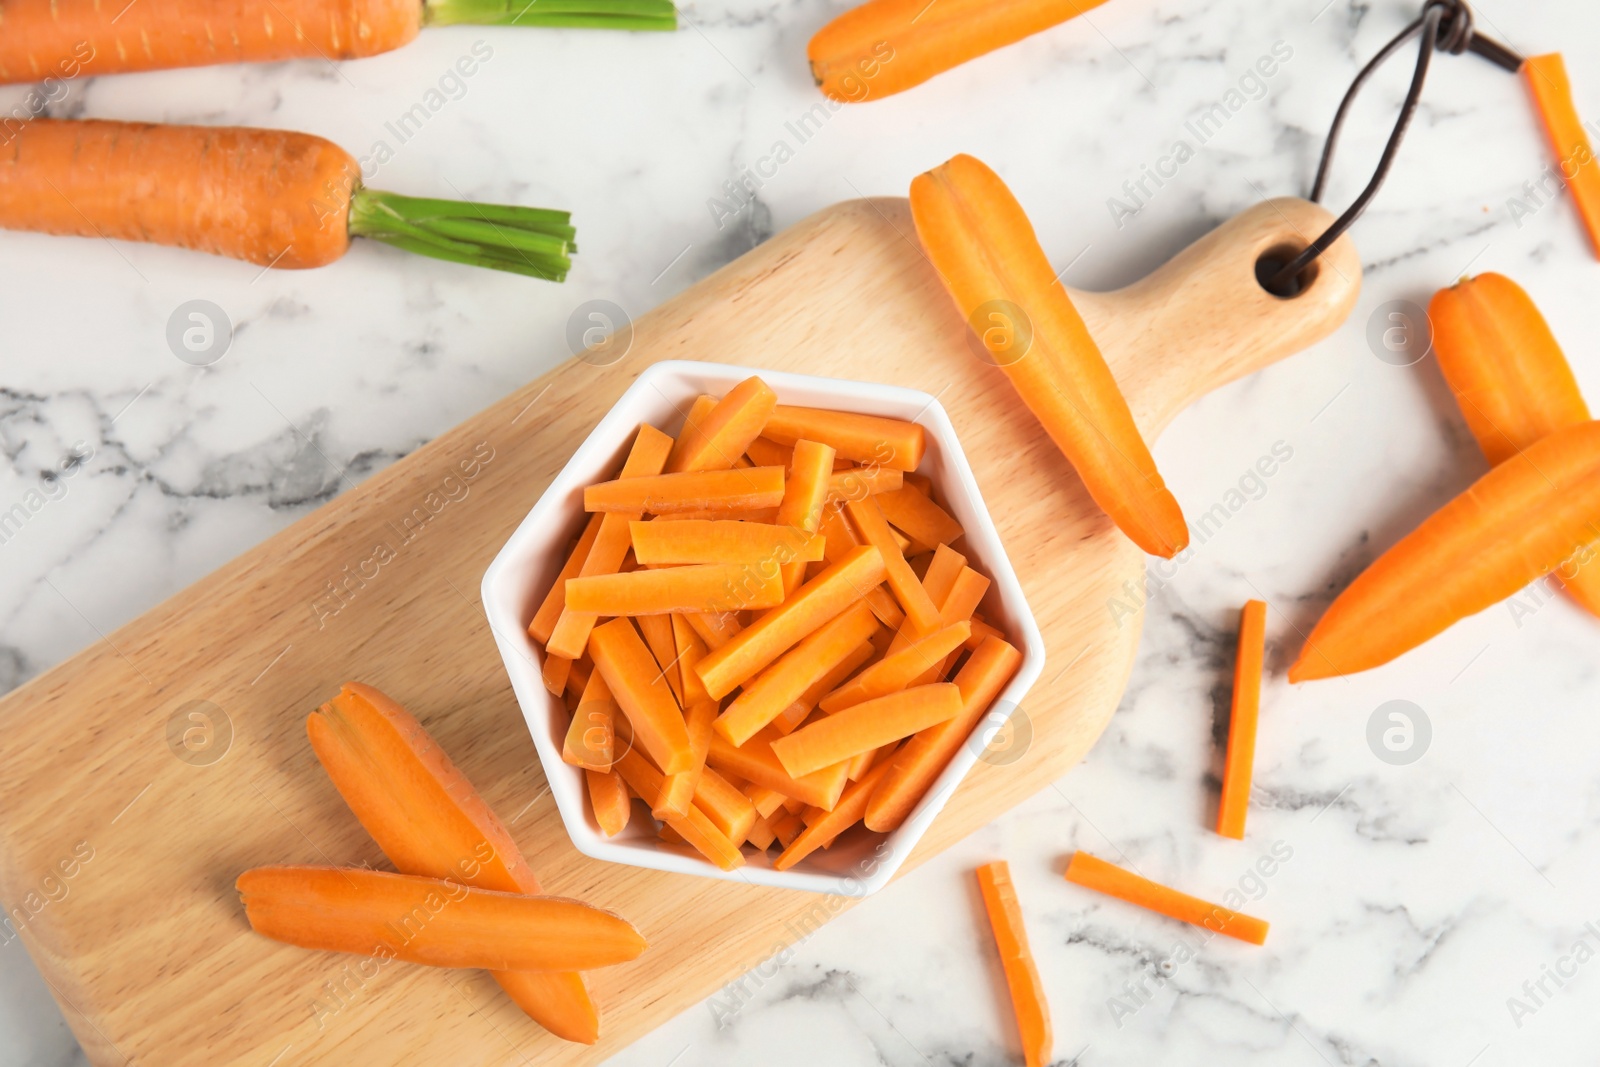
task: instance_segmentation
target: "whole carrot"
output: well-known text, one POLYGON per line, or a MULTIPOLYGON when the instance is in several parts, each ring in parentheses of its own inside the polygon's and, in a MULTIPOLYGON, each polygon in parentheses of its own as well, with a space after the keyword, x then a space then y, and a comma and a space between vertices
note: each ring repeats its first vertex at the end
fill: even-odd
POLYGON ((359 164, 349 153, 321 137, 293 132, 236 127, 177 126, 90 120, 38 120, 0 129, 0 228, 171 245, 285 269, 321 267, 345 255, 352 237, 368 237, 426 256, 560 281, 569 267, 574 235, 566 212, 405 197, 362 187, 359 164))
POLYGON ((299 58, 340 60, 374 56, 409 44, 424 26, 458 23, 655 30, 676 28, 676 11, 671 0, 413 0, 168 0, 139 2, 90 0, 0 0, 0 84, 69 76, 75 61, 88 76, 243 62, 272 62, 299 58))

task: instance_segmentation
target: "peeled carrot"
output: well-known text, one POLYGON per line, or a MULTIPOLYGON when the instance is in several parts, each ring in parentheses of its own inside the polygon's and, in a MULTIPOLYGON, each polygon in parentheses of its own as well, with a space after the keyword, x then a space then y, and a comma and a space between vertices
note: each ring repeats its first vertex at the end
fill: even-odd
POLYGON ((1244 835, 1254 763, 1264 652, 1266 604, 1259 600, 1249 600, 1241 611, 1227 752, 1218 811, 1217 831, 1219 835, 1241 840, 1244 835))
POLYGON ((800 814, 791 812, 784 812, 771 821, 775 835, 780 845, 786 850, 796 841, 804 830, 805 826, 803 818, 800 814))
POLYGON ((836 470, 828 477, 828 497, 832 500, 857 500, 897 490, 903 487, 903 472, 885 466, 855 467, 836 470))
POLYGON ((828 810, 835 807, 846 785, 846 767, 842 762, 803 776, 791 776, 772 750, 772 734, 763 731, 740 746, 733 746, 718 734, 713 734, 707 762, 721 772, 733 775, 753 784, 775 790, 793 799, 828 810))
POLYGON ((676 638, 671 613, 654 613, 632 616, 652 655, 668 683, 680 707, 687 707, 684 697, 676 638))
POLYGON ((845 790, 836 806, 830 811, 821 813, 814 821, 808 822, 804 830, 788 844, 773 865, 776 870, 787 870, 817 849, 832 843, 837 837, 862 819, 869 799, 887 769, 887 764, 871 769, 861 780, 851 783, 845 790))
POLYGON ((970 60, 1033 35, 1100 5, 1105 0, 942 0, 934 5, 922 0, 870 0, 827 23, 810 41, 807 51, 813 77, 825 96, 844 103, 872 101, 903 91, 970 60))
POLYGON ((712 650, 719 649, 726 644, 743 629, 737 613, 684 613, 684 618, 702 641, 712 650))
POLYGON ((687 422, 666 468, 667 473, 729 469, 761 432, 777 403, 777 395, 758 377, 751 377, 739 383, 699 419, 687 422))
POLYGON ((744 787, 743 791, 762 818, 768 818, 784 806, 786 798, 784 794, 773 789, 751 783, 747 783, 744 787))
POLYGON ((585 775, 587 789, 594 815, 602 833, 609 837, 614 837, 627 827, 631 815, 631 800, 621 776, 614 771, 609 770, 602 772, 586 768, 585 775))
MULTIPOLYGON (((790 445, 785 445, 765 437, 757 437, 746 449, 746 457, 756 466, 783 465, 793 473, 792 465, 794 449, 800 442, 799 438, 790 445)), ((835 455, 831 462, 833 471, 850 468, 856 466, 848 460, 835 455)), ((814 446, 820 442, 811 442, 814 446)))
POLYGON ((767 422, 763 436, 778 443, 792 445, 803 439, 828 445, 836 451, 837 457, 866 466, 877 466, 903 471, 913 471, 919 466, 926 447, 925 431, 919 424, 902 420, 848 412, 778 405, 767 422))
POLYGON ((704 767, 700 774, 694 796, 694 803, 718 829, 737 846, 746 839, 759 815, 753 802, 738 788, 712 768, 704 767))
POLYGON ((997 861, 978 867, 977 877, 985 908, 995 940, 1019 1029, 1026 1067, 1045 1067, 1052 1059, 1053 1033, 1049 1010, 1039 973, 1028 942, 1019 902, 1007 862, 997 861))
POLYGON ((1006 635, 976 613, 971 618, 972 634, 967 643, 967 649, 974 649, 980 645, 982 641, 990 637, 1004 640, 1006 635))
POLYGON ((814 709, 821 697, 829 693, 874 655, 876 651, 870 641, 864 641, 835 667, 817 680, 770 725, 780 734, 787 734, 800 726, 814 709))
POLYGON ((619 480, 588 486, 584 492, 584 507, 589 511, 671 514, 675 512, 776 507, 781 503, 784 489, 784 470, 781 466, 731 470, 689 472, 619 480))
POLYGON ((589 646, 596 668, 627 718, 634 736, 665 774, 687 771, 692 764, 692 754, 684 717, 653 657, 629 620, 621 617, 598 627, 590 635, 589 646))
MULTIPOLYGON (((694 564, 784 562, 791 560, 802 562, 822 560, 825 538, 783 517, 781 508, 777 524, 708 520, 637 522, 630 524, 633 549, 641 565, 689 565, 694 564)), ((792 480, 786 488, 786 495, 795 484, 792 480)))
POLYGON ((970 634, 970 624, 964 620, 935 631, 877 662, 819 701, 819 707, 831 715, 870 700, 874 700, 906 689, 919 676, 940 666, 947 656, 962 646, 970 634))
POLYGON ((1314 628, 1288 678, 1295 682, 1353 673, 1386 663, 1448 628, 1453 623, 1505 599, 1530 582, 1562 565, 1600 538, 1600 422, 1591 422, 1551 433, 1493 469, 1378 558, 1333 602, 1314 628))
POLYGON ((550 693, 559 696, 565 692, 573 661, 564 657, 551 655, 545 657, 541 672, 543 684, 550 693))
MULTIPOLYGON (((676 831, 692 846, 723 870, 732 870, 744 864, 743 853, 696 807, 691 804, 684 816, 669 814, 664 817, 666 824, 676 831)), ((654 808, 659 807, 659 797, 664 784, 662 775, 637 752, 630 750, 618 758, 617 770, 634 790, 654 808)))
POLYGON ((767 818, 758 816, 752 826, 747 838, 748 842, 760 851, 765 852, 776 839, 775 831, 767 818))
POLYGON ((572 579, 567 583, 568 610, 600 616, 664 615, 675 612, 711 613, 776 607, 784 601, 782 573, 775 562, 769 568, 758 564, 705 564, 572 579))
POLYGON ((1005 330, 983 329, 982 338, 1022 399, 1080 475, 1091 497, 1136 544, 1149 553, 1170 558, 1186 547, 1190 536, 1179 506, 1166 487, 1115 378, 1044 253, 1024 211, 999 177, 977 159, 962 154, 912 182, 911 211, 921 242, 964 318, 970 322, 991 307, 1010 305, 1021 309, 1027 323, 1004 323, 1005 330), (1024 332, 1031 339, 1027 348, 1019 348, 1024 332))
POLYGON ((1600 257, 1600 160, 1596 159, 1575 106, 1570 82, 1562 56, 1557 53, 1526 58, 1521 68, 1541 118, 1552 150, 1557 158, 1559 170, 1570 190, 1595 254, 1600 257))
POLYGON ((778 658, 784 652, 845 609, 884 579, 883 555, 874 547, 863 546, 807 583, 779 607, 772 609, 702 660, 696 667, 711 697, 719 700, 778 658))
POLYGON ((877 495, 876 502, 887 520, 914 540, 930 549, 949 543, 963 536, 964 531, 958 522, 928 497, 914 487, 903 486, 899 489, 877 495))
POLYGON ((1065 874, 1066 880, 1173 918, 1257 945, 1264 944, 1270 926, 1266 922, 1177 891, 1134 874, 1079 850, 1073 855, 1065 874))
POLYGON ((395 959, 432 966, 500 970, 579 970, 613 965, 637 958, 648 946, 637 930, 618 915, 574 900, 472 888, 459 882, 356 868, 280 866, 245 871, 236 881, 251 927, 267 938, 302 947, 395 959))
POLYGON ((685 816, 695 799, 705 765, 712 725, 718 710, 715 702, 701 702, 688 707, 684 714, 685 726, 689 737, 691 760, 688 770, 665 776, 661 792, 652 810, 653 818, 664 819, 670 815, 685 816))
POLYGON ((742 744, 803 696, 808 688, 846 659, 878 628, 878 622, 864 602, 858 601, 802 640, 770 666, 745 684, 743 690, 715 722, 715 730, 735 745, 742 744))
POLYGON ((590 516, 581 535, 528 627, 529 636, 541 644, 547 644, 565 605, 565 585, 567 580, 578 575, 597 537, 605 516, 597 513, 590 516))
POLYGON ((845 501, 845 509, 865 543, 876 547, 882 553, 885 567, 886 583, 905 612, 911 626, 920 634, 936 628, 938 621, 938 610, 907 563, 901 551, 891 538, 888 525, 874 500, 850 500, 845 501))
MULTIPOLYGON (((371 686, 348 682, 338 695, 307 717, 306 729, 313 750, 338 792, 385 855, 403 872, 433 878, 448 878, 486 889, 538 895, 542 888, 512 838, 476 790, 421 726, 402 706, 371 686)), ((551 1032, 567 1040, 593 1044, 599 1036, 599 1017, 579 974, 568 971, 500 971, 493 976, 520 1009, 551 1032)))
POLYGON ((593 671, 579 701, 563 743, 563 758, 566 763, 602 773, 609 770, 613 761, 614 741, 614 722, 617 706, 599 671, 593 671))
MULTIPOLYGON (((784 498, 779 507, 776 521, 815 535, 819 529, 831 482, 830 478, 835 452, 830 446, 800 439, 795 443, 789 463, 784 498)), ((805 568, 800 560, 814 561, 823 557, 819 555, 805 557, 783 564, 785 591, 791 595, 803 582, 805 568)), ((820 546, 826 543, 825 538, 819 538, 820 546)))
POLYGON ((860 538, 851 527, 844 515, 842 502, 830 500, 823 510, 819 529, 825 540, 824 559, 830 563, 837 562, 862 543, 860 538))
POLYGON ((791 776, 799 777, 878 748, 954 717, 961 710, 962 698, 957 687, 947 682, 902 691, 860 703, 814 722, 772 742, 771 749, 791 776))

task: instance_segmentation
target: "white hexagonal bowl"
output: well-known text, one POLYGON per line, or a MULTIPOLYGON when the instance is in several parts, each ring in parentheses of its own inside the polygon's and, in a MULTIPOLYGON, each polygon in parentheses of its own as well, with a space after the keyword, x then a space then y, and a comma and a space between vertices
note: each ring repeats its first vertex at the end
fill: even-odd
POLYGON ((563 822, 577 849, 596 859, 671 872, 773 887, 862 896, 882 888, 893 876, 985 748, 986 740, 1003 724, 1042 672, 1045 656, 1042 638, 946 412, 933 396, 908 388, 701 362, 662 361, 645 370, 577 450, 495 558, 482 579, 482 602, 563 822), (567 546, 585 521, 581 497, 584 486, 613 478, 638 425, 645 422, 674 433, 695 397, 705 393, 720 395, 751 374, 760 374, 785 404, 830 408, 915 421, 927 430, 927 450, 920 470, 931 478, 949 510, 965 529, 964 555, 993 582, 983 605, 984 614, 1024 652, 1019 672, 900 828, 888 835, 871 834, 859 826, 786 872, 772 869, 769 856, 746 851, 747 865, 728 873, 684 849, 660 842, 653 823, 639 811, 621 835, 607 839, 590 813, 582 770, 564 762, 560 752, 570 716, 562 701, 543 688, 540 666, 542 655, 526 633, 526 624, 562 565, 567 546))

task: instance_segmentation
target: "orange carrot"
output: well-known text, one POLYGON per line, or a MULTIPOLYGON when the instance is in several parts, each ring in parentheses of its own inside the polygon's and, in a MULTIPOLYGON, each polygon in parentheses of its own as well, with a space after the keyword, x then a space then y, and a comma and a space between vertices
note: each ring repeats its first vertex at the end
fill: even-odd
POLYGON ((625 785, 620 775, 610 770, 602 772, 591 769, 585 769, 587 789, 596 822, 607 837, 614 837, 627 827, 631 813, 631 801, 625 785))
POLYGON ((734 563, 695 565, 571 579, 567 584, 568 607, 571 611, 599 616, 664 615, 675 612, 711 613, 776 607, 784 601, 782 574, 775 562, 770 568, 757 564, 734 563))
POLYGON ((758 816, 757 810, 751 799, 712 768, 706 767, 701 772, 694 795, 694 803, 720 831, 737 846, 748 836, 758 816))
POLYGON ((603 773, 609 770, 613 761, 614 721, 617 706, 600 673, 593 671, 585 687, 563 743, 563 758, 566 763, 603 773))
POLYGON ((787 601, 762 616, 700 662, 697 669, 711 697, 719 700, 777 659, 786 650, 833 618, 885 578, 883 555, 875 548, 863 546, 801 587, 787 601))
POLYGON ((864 819, 869 829, 886 833, 897 829, 949 762, 1016 673, 1023 658, 1019 651, 1001 638, 990 637, 975 650, 954 680, 963 701, 957 716, 915 734, 889 761, 886 775, 872 796, 864 819))
POLYGON ((767 851, 776 839, 775 831, 767 818, 758 816, 752 826, 747 838, 748 842, 762 852, 767 851))
MULTIPOLYGON (((693 521, 744 522, 771 525, 776 524, 778 507, 770 507, 743 509, 733 509, 717 507, 660 514, 656 514, 653 521, 662 522, 693 521)), ((739 468, 745 470, 755 468, 739 468)))
POLYGON ((912 182, 911 201, 913 220, 925 249, 964 318, 970 322, 996 307, 1018 307, 1026 322, 982 322, 981 337, 1025 403, 1077 471, 1093 499, 1132 540, 1147 552, 1169 558, 1188 545, 1189 531, 1177 503, 1164 484, 1125 399, 1104 358, 1045 255, 1022 208, 998 176, 978 160, 962 154, 912 182))
MULTIPOLYGON (((698 807, 691 805, 683 816, 669 815, 663 820, 688 843, 723 870, 731 870, 743 865, 744 857, 738 847, 724 835, 698 807)), ((659 799, 664 783, 661 773, 649 764, 639 752, 630 750, 618 758, 617 770, 633 789, 654 808, 659 807, 659 799)))
POLYGON ((1458 620, 1495 604, 1586 550, 1600 535, 1600 422, 1589 422, 1550 434, 1494 468, 1377 559, 1335 600, 1314 628, 1288 678, 1295 682, 1353 673, 1386 663, 1438 634, 1458 620))
POLYGON ((629 620, 622 617, 594 629, 588 641, 596 668, 627 718, 634 736, 664 773, 673 774, 688 770, 693 762, 687 729, 681 710, 655 660, 629 620))
POLYGON ((818 705, 831 716, 859 704, 898 692, 906 688, 919 676, 939 666, 949 654, 962 647, 970 634, 970 624, 964 620, 933 632, 872 665, 845 684, 822 698, 818 705))
POLYGON ((670 618, 674 656, 682 687, 681 702, 686 705, 712 702, 701 681, 695 667, 707 653, 707 647, 689 622, 689 616, 682 614, 673 614, 670 618))
POLYGON ((966 646, 969 650, 977 648, 986 638, 993 637, 1004 641, 1006 635, 976 613, 971 617, 972 635, 969 639, 966 646))
POLYGON ((891 593, 880 585, 873 588, 865 594, 865 600, 879 620, 889 631, 896 632, 905 624, 906 616, 891 593))
POLYGON ((483 968, 493 970, 580 970, 617 964, 637 958, 648 945, 633 925, 613 913, 567 898, 526 895, 470 887, 460 882, 356 868, 279 866, 247 870, 235 881, 252 928, 268 938, 300 947, 395 959, 432 966, 483 968))
POLYGON ((584 507, 589 511, 662 514, 706 510, 728 510, 775 507, 781 503, 784 489, 784 469, 779 466, 732 470, 689 472, 619 480, 588 486, 584 492, 584 507))
POLYGON ((1040 976, 1028 942, 1019 901, 1006 861, 997 861, 978 867, 977 878, 987 914, 999 954, 1019 1029, 1026 1067, 1044 1067, 1051 1062, 1053 1041, 1051 1019, 1040 976))
POLYGON ((542 666, 542 680, 545 687, 553 695, 561 695, 566 690, 573 660, 560 656, 547 655, 542 666))
MULTIPOLYGON (((815 535, 819 529, 831 482, 830 478, 835 452, 830 446, 800 439, 795 443, 792 455, 788 461, 788 471, 783 502, 779 506, 777 521, 815 535)), ((822 556, 799 557, 795 562, 786 562, 783 568, 785 588, 790 595, 803 583, 805 569, 800 560, 815 561, 822 556)))
POLYGON ((665 777, 661 792, 652 810, 653 818, 664 819, 670 816, 687 816, 689 807, 699 795, 712 728, 718 709, 716 702, 702 701, 689 706, 684 715, 690 745, 691 763, 687 770, 665 777))
POLYGON ((860 703, 810 724, 772 742, 771 748, 789 774, 798 777, 813 773, 867 751, 875 749, 952 718, 961 711, 962 701, 959 689, 954 684, 940 683, 902 691, 860 703))
POLYGON ((797 840, 805 828, 803 817, 799 813, 785 812, 772 821, 774 833, 781 846, 786 850, 797 840))
POLYGON ((684 613, 684 618, 702 641, 712 650, 720 649, 742 630, 737 613, 726 612, 722 613, 684 613))
POLYGON ((772 728, 780 734, 788 734, 801 725, 815 708, 821 697, 832 691, 875 654, 875 649, 869 640, 865 640, 830 671, 820 677, 772 723, 772 728))
POLYGON ((1265 944, 1269 923, 1182 893, 1134 874, 1079 850, 1073 855, 1065 874, 1067 880, 1180 921, 1201 926, 1209 930, 1257 945, 1265 944))
POLYGON ((1254 762, 1264 654, 1265 601, 1249 600, 1241 611, 1227 752, 1218 811, 1218 835, 1243 840, 1254 762))
POLYGON ((668 683, 680 707, 687 707, 684 697, 676 638, 671 615, 666 613, 635 615, 635 623, 668 683))
MULTIPOLYGON (((778 524, 707 520, 635 522, 630 525, 633 549, 640 563, 644 566, 781 562, 792 560, 803 562, 822 560, 825 538, 783 518, 781 508, 778 524)), ((796 485, 792 480, 786 489, 786 494, 796 485)))
POLYGON ((870 499, 845 501, 845 509, 865 543, 877 547, 883 556, 887 584, 905 613, 910 624, 920 633, 931 631, 938 624, 938 610, 907 563, 901 551, 891 538, 888 525, 874 501, 870 499))
POLYGON ((814 79, 825 96, 846 103, 876 100, 908 89, 970 60, 1040 32, 1100 5, 1104 0, 946 0, 931 5, 924 0, 870 0, 827 23, 811 40, 806 51, 814 79))
POLYGON ((964 532, 960 524, 943 509, 914 487, 902 486, 902 488, 877 495, 876 502, 887 520, 914 540, 930 549, 947 544, 963 536, 964 532))
POLYGON ((1600 257, 1600 161, 1595 158, 1583 125, 1576 111, 1570 82, 1561 54, 1553 53, 1527 58, 1521 68, 1541 118, 1552 150, 1557 158, 1560 172, 1570 190, 1595 254, 1600 257))
POLYGON ((597 537, 604 519, 602 514, 592 514, 589 519, 580 537, 529 625, 528 632, 533 639, 543 645, 548 642, 565 605, 565 585, 567 580, 578 575, 597 537))
POLYGON ((773 865, 776 870, 787 870, 818 848, 832 843, 838 836, 861 820, 866 809, 868 801, 887 769, 886 763, 874 768, 861 779, 849 785, 832 811, 822 813, 806 825, 805 829, 788 844, 773 865))
POLYGON ((741 746, 733 746, 718 734, 713 734, 708 759, 709 764, 722 773, 736 776, 756 785, 772 789, 804 803, 830 810, 836 805, 846 784, 846 767, 842 762, 800 777, 790 775, 772 751, 772 733, 759 733, 741 746))
MULTIPOLYGON (((765 437, 759 437, 746 448, 746 457, 756 466, 783 465, 793 473, 794 446, 800 444, 798 439, 791 445, 782 444, 765 437)), ((835 455, 831 462, 833 471, 855 466, 849 461, 835 455)), ((815 446, 819 442, 811 442, 815 446)))
POLYGON ((665 469, 669 473, 693 471, 725 470, 735 466, 735 461, 761 432, 777 403, 777 395, 758 377, 751 377, 739 383, 699 419, 687 424, 665 469))
MULTIPOLYGON (((313 750, 338 792, 385 855, 404 873, 457 880, 481 888, 531 894, 540 894, 541 886, 508 832, 471 784, 421 726, 402 706, 371 686, 348 682, 338 695, 307 717, 306 729, 313 750)), ((503 971, 493 976, 520 1009, 553 1033, 567 1040, 593 1044, 599 1037, 599 1018, 580 975, 570 971, 503 971)))
POLYGON ((751 783, 747 783, 744 787, 743 791, 756 809, 760 817, 767 818, 784 806, 786 798, 784 794, 773 789, 751 783))
POLYGON ((834 471, 828 478, 828 498, 832 500, 857 500, 897 490, 903 487, 903 473, 898 470, 881 466, 867 467, 854 467, 834 471))
POLYGON ((824 508, 819 528, 825 539, 824 559, 830 563, 837 562, 862 543, 844 516, 842 504, 831 500, 824 508))
POLYGON ((777 405, 762 435, 781 444, 792 445, 801 439, 827 444, 836 451, 838 457, 865 466, 880 466, 902 471, 913 471, 919 466, 926 447, 925 430, 918 424, 902 420, 841 411, 777 405))
POLYGON ((741 745, 802 697, 809 688, 855 652, 878 628, 878 623, 865 603, 858 601, 797 644, 770 666, 745 684, 743 690, 716 721, 714 729, 733 744, 741 745))

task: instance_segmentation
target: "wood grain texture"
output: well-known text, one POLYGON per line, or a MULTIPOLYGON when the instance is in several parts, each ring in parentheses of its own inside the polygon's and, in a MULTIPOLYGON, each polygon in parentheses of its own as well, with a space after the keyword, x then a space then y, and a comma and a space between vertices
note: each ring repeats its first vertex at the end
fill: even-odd
MULTIPOLYGON (((644 366, 663 358, 689 358, 896 383, 937 394, 950 413, 1047 641, 1050 662, 1026 706, 1036 738, 1025 758, 1002 767, 979 763, 906 865, 908 870, 1065 773, 1085 754, 1114 711, 1133 659, 1140 626, 1114 624, 1106 604, 1126 581, 1142 581, 1144 559, 1103 517, 998 371, 975 356, 963 324, 917 246, 903 199, 843 203, 802 222, 638 321, 629 356, 605 369, 573 359, 0 701, 0 897, 95 1064, 267 1064, 287 1048, 282 1064, 598 1062, 853 902, 597 863, 579 855, 566 839, 475 594, 485 566, 576 446, 644 366), (231 883, 244 868, 275 863, 386 864, 315 762, 304 733, 304 716, 348 678, 370 682, 402 701, 427 726, 505 820, 548 890, 621 911, 653 944, 641 960, 590 975, 604 1017, 602 1043, 592 1048, 561 1044, 520 1015, 485 975, 362 961, 274 944, 251 933, 231 883), (169 747, 169 722, 197 700, 222 709, 235 735, 220 761, 186 764, 169 747), (724 936, 725 914, 743 916, 737 939, 724 936)), ((1193 397, 1324 337, 1354 305, 1360 270, 1352 248, 1341 240, 1311 291, 1290 302, 1261 293, 1249 273, 1260 250, 1318 232, 1327 213, 1292 199, 1257 205, 1144 281, 1113 295, 1074 294, 1150 437, 1193 397)))

